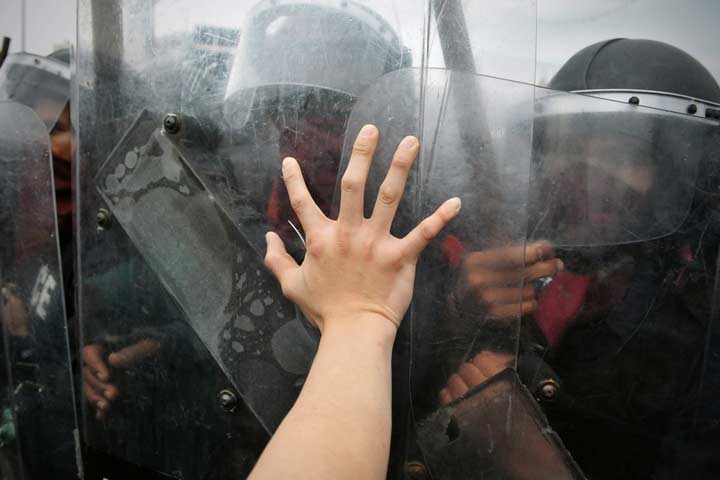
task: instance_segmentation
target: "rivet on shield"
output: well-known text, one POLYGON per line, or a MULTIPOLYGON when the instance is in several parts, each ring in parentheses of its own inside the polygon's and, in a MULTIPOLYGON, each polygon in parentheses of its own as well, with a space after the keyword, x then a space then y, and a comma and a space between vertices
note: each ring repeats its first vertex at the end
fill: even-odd
POLYGON ((230 389, 225 389, 220 391, 217 395, 217 400, 219 405, 224 411, 228 413, 232 413, 236 408, 238 403, 238 399, 236 395, 230 389))
POLYGON ((552 379, 546 379, 539 382, 536 392, 540 399, 546 401, 552 401, 556 400, 559 395, 560 388, 558 383, 552 379))
POLYGON ((109 228, 112 223, 112 214, 108 210, 104 208, 100 208, 96 216, 96 221, 99 230, 103 230, 109 228))
POLYGON ((411 461, 406 463, 404 468, 407 480, 426 480, 428 472, 424 464, 420 462, 416 461, 411 461))
POLYGON ((175 134, 179 132, 181 128, 181 119, 179 115, 174 113, 167 113, 163 120, 163 130, 169 134, 175 134))

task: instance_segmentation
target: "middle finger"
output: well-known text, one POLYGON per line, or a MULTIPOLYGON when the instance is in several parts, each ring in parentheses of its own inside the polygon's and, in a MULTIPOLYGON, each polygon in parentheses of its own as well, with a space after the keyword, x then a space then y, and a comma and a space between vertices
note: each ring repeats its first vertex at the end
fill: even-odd
POLYGON ((417 156, 419 149, 419 144, 417 139, 411 135, 403 139, 396 151, 387 175, 380 187, 371 219, 371 222, 375 224, 377 228, 384 232, 389 232, 399 204, 403 194, 409 172, 417 156))
POLYGON ((358 225, 364 218, 364 193, 366 181, 378 138, 378 132, 376 127, 372 125, 365 125, 361 130, 354 144, 352 154, 347 168, 341 180, 341 191, 340 208, 338 220, 341 224, 358 225))

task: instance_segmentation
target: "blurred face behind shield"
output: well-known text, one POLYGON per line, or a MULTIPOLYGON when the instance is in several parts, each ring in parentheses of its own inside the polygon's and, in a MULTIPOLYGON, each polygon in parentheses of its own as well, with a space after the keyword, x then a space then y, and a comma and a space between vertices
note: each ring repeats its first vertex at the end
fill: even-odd
POLYGON ((632 224, 636 225, 653 213, 652 208, 653 195, 658 194, 655 190, 656 169, 651 145, 629 135, 608 133, 589 138, 557 140, 554 145, 546 144, 546 149, 538 155, 550 166, 543 172, 541 200, 543 204, 535 207, 539 210, 545 209, 546 217, 542 220, 557 237, 589 238, 593 235, 611 239, 621 229, 632 229, 632 224))

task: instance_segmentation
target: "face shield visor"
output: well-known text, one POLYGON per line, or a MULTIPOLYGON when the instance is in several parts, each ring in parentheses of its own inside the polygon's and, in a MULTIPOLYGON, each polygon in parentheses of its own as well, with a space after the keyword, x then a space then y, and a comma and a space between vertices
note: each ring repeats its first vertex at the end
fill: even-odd
POLYGON ((559 246, 599 246, 643 242, 669 235, 680 227, 688 215, 694 196, 698 167, 712 147, 712 132, 717 126, 704 118, 705 105, 694 115, 672 113, 679 104, 699 104, 693 100, 652 93, 633 95, 625 93, 609 93, 605 102, 583 95, 538 91, 533 137, 533 156, 528 213, 528 235, 531 240, 545 239, 559 246), (644 105, 654 103, 658 108, 638 106, 627 100, 631 97, 644 105))
POLYGON ((243 33, 228 81, 223 110, 234 139, 227 153, 235 166, 242 166, 240 190, 249 192, 241 222, 249 238, 258 238, 258 248, 264 249, 263 236, 252 234, 254 224, 268 224, 282 236, 291 250, 302 248, 296 230, 300 225, 291 208, 280 174, 281 159, 288 156, 296 158, 300 164, 310 192, 326 215, 330 213, 348 118, 358 96, 387 72, 400 68, 409 56, 402 47, 393 29, 379 14, 355 2, 322 0, 318 1, 289 1, 261 2, 251 13, 243 33))
POLYGON ((23 53, 8 56, 0 71, 0 100, 7 100, 17 102, 27 106, 34 110, 50 130, 54 127, 59 117, 69 100, 70 88, 70 69, 69 65, 54 59, 23 53))
POLYGON ((256 7, 243 33, 227 86, 225 98, 225 114, 232 126, 237 128, 247 121, 258 96, 264 97, 263 88, 272 85, 295 85, 299 87, 319 87, 357 97, 364 89, 385 73, 399 68, 403 65, 404 52, 391 26, 378 14, 354 1, 322 0, 311 2, 283 1, 263 2, 256 7))

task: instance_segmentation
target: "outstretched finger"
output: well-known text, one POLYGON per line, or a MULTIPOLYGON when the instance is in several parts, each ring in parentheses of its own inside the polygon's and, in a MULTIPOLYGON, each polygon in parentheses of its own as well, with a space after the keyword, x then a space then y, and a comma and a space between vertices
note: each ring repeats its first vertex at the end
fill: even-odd
POLYGON ((403 239, 404 247, 407 257, 416 259, 427 245, 435 238, 450 221, 458 215, 461 207, 461 202, 459 198, 455 197, 446 201, 430 216, 426 218, 407 235, 403 239))
POLYGON ((269 232, 266 234, 267 250, 265 258, 265 264, 273 273, 280 283, 284 291, 284 286, 288 280, 288 275, 299 267, 296 262, 288 253, 281 238, 275 232, 269 232))
POLYGON ((111 353, 108 358, 108 362, 112 366, 118 368, 128 368, 150 356, 154 355, 160 349, 160 345, 158 341, 152 339, 146 338, 134 344, 124 348, 116 352, 111 353))
POLYGON ((359 224, 364 218, 364 191, 369 170, 378 140, 378 132, 376 127, 368 124, 363 127, 355 141, 350 161, 341 181, 341 195, 338 221, 344 224, 359 224))
POLYGON ((291 206, 301 223, 306 233, 326 217, 322 212, 313 199, 306 185, 299 165, 295 159, 291 157, 284 158, 282 166, 283 179, 287 189, 291 206))
POLYGON ((112 401, 120 394, 116 386, 110 383, 100 382, 86 367, 83 371, 83 384, 93 389, 97 392, 101 392, 105 399, 112 401))
POLYGON ((554 253, 552 245, 547 242, 538 242, 526 245, 520 245, 489 249, 470 253, 465 260, 466 266, 471 267, 481 267, 497 269, 505 269, 515 267, 522 267, 533 264, 541 260, 552 257, 554 253))
POLYGON ((404 191, 409 172, 417 156, 419 149, 419 144, 417 139, 411 135, 403 139, 396 151, 387 175, 380 187, 371 219, 371 222, 381 230, 389 232, 391 226, 404 191))
POLYGON ((524 301, 514 304, 500 304, 489 306, 487 316, 489 318, 500 320, 509 320, 518 318, 536 312, 538 304, 535 299, 524 301))
POLYGON ((95 344, 88 344, 82 350, 82 360, 90 371, 101 381, 106 381, 110 379, 110 371, 105 363, 104 356, 105 351, 102 346, 95 344))

